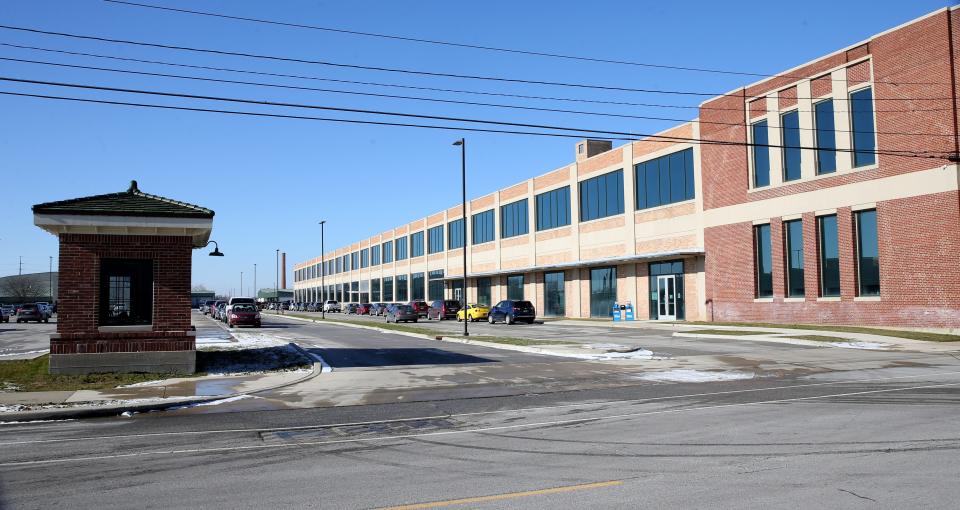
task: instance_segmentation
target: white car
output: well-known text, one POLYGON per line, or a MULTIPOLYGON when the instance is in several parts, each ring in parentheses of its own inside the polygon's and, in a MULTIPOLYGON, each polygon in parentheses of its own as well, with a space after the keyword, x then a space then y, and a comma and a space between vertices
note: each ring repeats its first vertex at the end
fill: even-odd
POLYGON ((340 303, 335 300, 326 300, 323 305, 323 312, 329 313, 340 312, 341 310, 340 303))

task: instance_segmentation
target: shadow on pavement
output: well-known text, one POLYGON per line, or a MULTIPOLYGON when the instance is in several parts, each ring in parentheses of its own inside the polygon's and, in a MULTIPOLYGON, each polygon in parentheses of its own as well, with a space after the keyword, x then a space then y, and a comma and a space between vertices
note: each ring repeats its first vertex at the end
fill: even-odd
POLYGON ((330 365, 335 368, 373 367, 388 366, 421 365, 440 365, 494 363, 499 362, 496 360, 431 348, 387 348, 383 349, 369 348, 315 348, 308 350, 319 355, 330 365))

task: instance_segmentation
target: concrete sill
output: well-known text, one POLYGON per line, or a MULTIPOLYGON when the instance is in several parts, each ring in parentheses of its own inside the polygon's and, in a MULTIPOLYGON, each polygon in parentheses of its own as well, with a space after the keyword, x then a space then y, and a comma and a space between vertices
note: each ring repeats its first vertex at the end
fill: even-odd
POLYGON ((858 296, 854 298, 855 303, 856 302, 880 302, 882 297, 878 296, 858 296))
POLYGON ((755 298, 753 301, 756 303, 772 303, 774 302, 774 298, 770 297, 772 298, 755 298))
POLYGON ((839 302, 841 301, 841 297, 837 296, 830 296, 826 297, 818 297, 817 300, 819 302, 839 302))
POLYGON ((795 297, 791 298, 784 298, 783 302, 786 303, 794 303, 805 302, 807 298, 801 297, 795 297))
POLYGON ((102 326, 98 327, 98 331, 104 333, 133 332, 146 332, 153 331, 153 325, 132 325, 130 326, 102 326))

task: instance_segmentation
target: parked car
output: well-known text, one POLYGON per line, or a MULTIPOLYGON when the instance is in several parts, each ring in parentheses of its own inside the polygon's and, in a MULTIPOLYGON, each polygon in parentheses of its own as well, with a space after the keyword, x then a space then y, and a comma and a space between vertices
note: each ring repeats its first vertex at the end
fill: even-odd
POLYGON ((341 311, 341 307, 340 303, 336 300, 327 300, 323 306, 323 311, 327 313, 339 312, 341 311))
POLYGON ((385 314, 388 303, 373 303, 371 311, 371 315, 381 316, 385 314))
POLYGON ((254 304, 240 303, 232 306, 227 316, 227 323, 229 327, 244 325, 256 327, 257 328, 261 327, 261 316, 258 309, 254 304))
POLYGON ((34 321, 38 322, 49 322, 50 314, 46 308, 37 304, 24 304, 21 308, 17 316, 17 323, 34 321))
POLYGON ((216 300, 208 300, 201 304, 200 310, 203 314, 207 315, 211 312, 211 308, 216 302, 216 300))
POLYGON ((469 320, 470 322, 474 322, 487 319, 490 309, 487 305, 468 304, 466 309, 462 309, 457 312, 457 321, 469 320))
POLYGON ((368 303, 362 303, 358 305, 356 313, 358 315, 371 315, 372 305, 368 303))
POLYGON ((530 301, 516 300, 506 300, 500 302, 495 306, 491 308, 488 314, 488 321, 491 325, 498 321, 502 321, 508 324, 512 324, 516 322, 526 322, 531 325, 535 319, 535 308, 530 301))
POLYGON ((430 320, 434 318, 439 320, 448 319, 455 319, 461 308, 460 302, 456 300, 435 300, 429 307, 427 313, 427 319, 430 320))
POLYGON ((1 307, 9 319, 10 315, 11 316, 15 315, 16 311, 14 307, 10 305, 2 305, 1 307))
POLYGON ((226 302, 220 300, 216 305, 214 315, 215 320, 223 321, 225 317, 226 302))
POLYGON ((417 312, 418 317, 427 317, 427 314, 430 307, 425 301, 411 301, 406 304, 410 306, 417 312))
POLYGON ((0 307, 0 322, 8 323, 10 319, 12 308, 4 306, 0 307))
POLYGON ((230 297, 227 303, 226 312, 229 314, 233 307, 238 304, 243 304, 256 305, 256 300, 252 297, 230 297))
POLYGON ((345 304, 344 313, 349 314, 356 314, 357 312, 358 304, 354 303, 350 303, 346 305, 345 304))
POLYGON ((399 304, 388 308, 385 317, 385 322, 392 322, 396 323, 401 322, 412 322, 416 323, 418 321, 419 313, 414 310, 412 306, 405 304, 399 304))

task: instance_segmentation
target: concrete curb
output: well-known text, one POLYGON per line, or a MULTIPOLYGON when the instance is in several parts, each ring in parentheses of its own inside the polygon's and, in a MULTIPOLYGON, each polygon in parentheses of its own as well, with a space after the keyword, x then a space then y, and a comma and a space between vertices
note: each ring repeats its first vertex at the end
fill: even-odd
MULTIPOLYGON (((780 337, 776 337, 764 335, 722 335, 676 332, 671 335, 677 337, 694 338, 738 340, 757 341, 797 345, 826 348, 845 348, 832 345, 830 342, 826 342, 780 337)), ((874 343, 882 343, 889 346, 889 348, 881 349, 864 349, 867 350, 882 350, 886 351, 899 350, 903 350, 903 346, 892 342, 884 342, 878 341, 874 343)), ((836 337, 837 342, 851 341, 851 339, 842 337, 836 337)), ((866 343, 870 340, 862 340, 866 343)), ((862 341, 854 339, 852 341, 862 341)))
POLYGON ((164 400, 159 402, 150 402, 132 405, 114 405, 94 407, 80 406, 73 408, 64 408, 0 413, 0 421, 18 422, 23 421, 48 420, 60 420, 115 416, 127 411, 136 412, 162 411, 174 407, 209 402, 247 395, 253 395, 292 386, 313 379, 322 373, 331 371, 330 367, 322 358, 307 351, 295 343, 291 343, 294 347, 309 359, 313 359, 312 372, 293 381, 286 382, 247 392, 241 392, 196 398, 185 398, 164 400))

